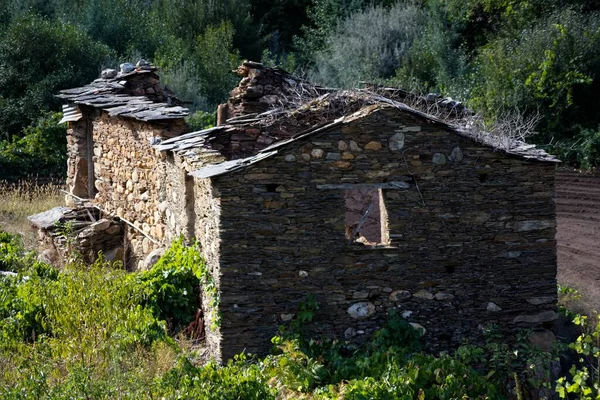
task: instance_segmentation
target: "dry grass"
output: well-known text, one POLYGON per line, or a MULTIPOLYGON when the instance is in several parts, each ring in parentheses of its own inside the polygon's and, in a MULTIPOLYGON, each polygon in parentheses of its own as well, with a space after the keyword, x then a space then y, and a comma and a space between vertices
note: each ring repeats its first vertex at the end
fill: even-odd
POLYGON ((14 184, 0 183, 0 229, 8 232, 21 234, 26 248, 33 249, 36 244, 36 237, 26 217, 47 210, 57 206, 64 205, 64 196, 59 191, 64 186, 54 183, 40 185, 25 181, 14 184))

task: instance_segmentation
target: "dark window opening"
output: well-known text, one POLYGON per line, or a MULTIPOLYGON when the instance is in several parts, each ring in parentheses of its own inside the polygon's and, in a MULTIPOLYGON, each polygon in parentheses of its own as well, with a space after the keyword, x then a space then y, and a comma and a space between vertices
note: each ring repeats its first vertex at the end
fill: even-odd
POLYGON ((453 265, 449 265, 445 266, 445 269, 447 273, 454 273, 455 271, 455 266, 453 265))
POLYGON ((266 191, 270 193, 275 193, 277 192, 277 188, 281 185, 277 184, 266 184, 266 191))
POLYGON ((486 172, 482 172, 480 173, 479 174, 479 180, 481 183, 485 183, 483 182, 487 181, 488 175, 486 172))
POLYGON ((350 243, 354 242, 363 244, 367 246, 389 245, 390 241, 388 226, 388 217, 384 202, 382 189, 360 188, 355 189, 350 189, 345 191, 345 205, 346 209, 345 216, 346 238, 350 243))

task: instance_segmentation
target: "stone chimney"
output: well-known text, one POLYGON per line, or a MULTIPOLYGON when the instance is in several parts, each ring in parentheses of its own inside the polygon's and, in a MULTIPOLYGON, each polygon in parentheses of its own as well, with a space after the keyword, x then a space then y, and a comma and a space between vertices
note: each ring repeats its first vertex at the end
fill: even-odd
POLYGON ((116 82, 122 85, 125 88, 120 93, 137 96, 144 96, 154 102, 160 102, 171 103, 174 96, 163 89, 160 84, 160 77, 156 72, 158 68, 152 65, 144 59, 140 59, 135 66, 130 63, 124 63, 120 65, 120 70, 110 69, 103 70, 101 74, 101 79, 116 82))
POLYGON ((295 102, 307 97, 315 97, 319 95, 315 86, 277 67, 273 68, 267 67, 260 63, 249 61, 245 61, 235 72, 242 77, 239 85, 232 91, 227 103, 219 105, 217 112, 217 125, 224 125, 228 119, 245 115, 263 112, 295 102))

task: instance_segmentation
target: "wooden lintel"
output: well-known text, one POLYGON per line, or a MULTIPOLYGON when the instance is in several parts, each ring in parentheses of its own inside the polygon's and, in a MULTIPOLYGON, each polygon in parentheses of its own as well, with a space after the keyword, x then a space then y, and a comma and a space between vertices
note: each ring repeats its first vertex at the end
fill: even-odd
POLYGON ((341 190, 364 189, 377 189, 396 190, 407 189, 411 186, 408 183, 400 181, 395 181, 391 182, 370 184, 318 184, 316 189, 327 190, 341 190))

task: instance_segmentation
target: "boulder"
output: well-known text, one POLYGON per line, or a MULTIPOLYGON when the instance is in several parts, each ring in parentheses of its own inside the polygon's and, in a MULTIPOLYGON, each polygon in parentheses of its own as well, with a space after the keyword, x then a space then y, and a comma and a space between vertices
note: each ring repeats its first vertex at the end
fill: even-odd
POLYGON ((557 339, 553 332, 546 329, 540 329, 540 330, 533 331, 529 337, 529 341, 532 345, 545 352, 551 352, 553 345, 557 339))
POLYGON ((412 295, 417 298, 429 300, 433 300, 434 299, 434 295, 428 291, 426 290, 419 290, 412 295))
POLYGON ((406 300, 412 297, 411 293, 409 291, 405 290, 397 290, 390 293, 389 298, 390 301, 401 301, 406 300))
POLYGON ((162 256, 165 253, 166 249, 164 248, 160 248, 152 251, 145 259, 142 265, 142 270, 147 270, 151 269, 162 256))
POLYGON ((559 318, 559 314, 554 311, 545 311, 536 314, 530 315, 521 315, 516 317, 513 321, 516 324, 520 324, 529 326, 541 324, 547 322, 551 322, 559 318))
POLYGON ((116 77, 118 73, 117 70, 113 69, 105 69, 101 71, 101 73, 100 77, 103 79, 111 79, 116 77))
POLYGON ((124 63, 120 64, 120 72, 121 74, 125 74, 131 72, 135 69, 135 66, 133 64, 129 63, 124 63))
POLYGON ((362 319, 367 318, 375 313, 375 307, 373 303, 369 302, 360 302, 354 304, 347 309, 348 314, 355 319, 362 319))

